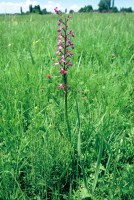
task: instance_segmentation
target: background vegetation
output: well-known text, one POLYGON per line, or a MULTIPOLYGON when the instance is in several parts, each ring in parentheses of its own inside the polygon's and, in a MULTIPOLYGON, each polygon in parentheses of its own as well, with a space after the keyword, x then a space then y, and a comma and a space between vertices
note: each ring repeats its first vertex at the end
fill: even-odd
MULTIPOLYGON (((102 12, 107 13, 105 12, 115 13, 119 12, 128 13, 132 13, 133 11, 131 7, 125 8, 120 8, 120 10, 114 5, 116 5, 116 1, 114 0, 100 0, 98 5, 98 9, 93 9, 92 5, 87 5, 83 7, 80 8, 77 12, 82 13, 97 12, 102 12)), ((29 11, 28 11, 25 13, 23 12, 23 8, 21 6, 20 9, 20 13, 24 15, 25 14, 30 14, 32 13, 39 14, 43 15, 41 14, 51 14, 51 12, 48 12, 46 8, 42 9, 41 9, 40 5, 34 5, 36 6, 29 5, 29 11)), ((62 12, 67 13, 67 11, 72 14, 73 13, 77 11, 75 11, 72 9, 68 11, 66 7, 65 11, 62 10, 62 12)))
POLYGON ((74 66, 69 72, 69 83, 70 87, 69 98, 69 118, 72 138, 70 142, 68 137, 66 124, 63 119, 64 112, 63 107, 63 92, 59 91, 57 87, 61 80, 60 72, 54 65, 52 58, 55 54, 57 33, 56 28, 58 17, 54 15, 40 16, 41 15, 15 16, 0 16, 0 23, 0 103, 0 200, 19 200, 35 199, 39 200, 48 199, 56 200, 61 199, 75 199, 79 200, 83 199, 104 200, 130 200, 134 199, 133 185, 134 181, 134 167, 133 163, 134 151, 134 111, 134 67, 134 31, 133 14, 74 14, 70 26, 74 31, 76 36, 74 40, 75 47, 73 60, 74 66), (47 79, 47 74, 51 74, 52 79, 47 79))

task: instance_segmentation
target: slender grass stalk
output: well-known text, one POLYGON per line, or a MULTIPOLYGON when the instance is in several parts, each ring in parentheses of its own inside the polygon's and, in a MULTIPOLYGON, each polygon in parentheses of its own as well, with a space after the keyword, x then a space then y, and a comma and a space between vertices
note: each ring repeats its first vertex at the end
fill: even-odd
POLYGON ((83 179, 84 185, 87 191, 88 191, 88 185, 85 171, 84 164, 83 160, 82 160, 81 145, 81 123, 80 119, 79 110, 77 99, 76 100, 76 108, 78 123, 78 139, 77 146, 78 156, 80 163, 83 175, 83 179))
POLYGON ((99 150, 99 152, 97 160, 96 168, 95 173, 95 178, 94 179, 92 191, 94 192, 95 189, 97 184, 99 173, 100 166, 102 157, 103 147, 103 139, 101 139, 99 150))

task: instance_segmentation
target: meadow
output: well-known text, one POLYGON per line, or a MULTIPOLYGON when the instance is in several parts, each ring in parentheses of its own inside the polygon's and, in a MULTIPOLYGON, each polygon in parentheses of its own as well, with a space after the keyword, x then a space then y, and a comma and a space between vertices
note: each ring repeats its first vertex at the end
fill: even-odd
POLYGON ((74 31, 75 37, 73 40, 75 47, 72 60, 74 66, 68 71, 68 82, 70 89, 68 95, 68 110, 71 139, 68 134, 68 129, 64 117, 64 112, 63 91, 58 89, 58 86, 61 82, 61 76, 59 72, 59 68, 54 66, 52 59, 55 55, 57 39, 57 26, 58 16, 54 15, 24 15, 20 16, 10 15, 0 16, 0 200, 63 200, 134 200, 134 139, 134 14, 94 14, 73 14, 69 24, 70 28, 74 31), (52 78, 47 78, 49 73, 52 78))

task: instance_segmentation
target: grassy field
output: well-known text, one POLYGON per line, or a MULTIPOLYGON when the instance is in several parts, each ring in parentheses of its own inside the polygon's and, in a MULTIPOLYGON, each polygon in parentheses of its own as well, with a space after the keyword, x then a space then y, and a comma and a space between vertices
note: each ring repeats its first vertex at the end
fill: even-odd
POLYGON ((74 65, 69 71, 68 80, 70 88, 68 102, 69 124, 70 124, 71 140, 68 136, 68 130, 64 118, 64 112, 63 91, 59 91, 57 86, 61 83, 61 76, 59 72, 59 68, 54 66, 52 59, 55 55, 57 39, 57 16, 42 16, 38 15, 16 16, 0 16, 0 200, 45 200, 43 199, 54 200, 130 200, 134 200, 134 165, 133 161, 134 155, 134 14, 77 14, 72 16, 70 23, 70 27, 75 32, 74 45, 75 43, 74 56, 72 59, 74 65), (47 74, 51 74, 52 79, 47 78, 47 74))

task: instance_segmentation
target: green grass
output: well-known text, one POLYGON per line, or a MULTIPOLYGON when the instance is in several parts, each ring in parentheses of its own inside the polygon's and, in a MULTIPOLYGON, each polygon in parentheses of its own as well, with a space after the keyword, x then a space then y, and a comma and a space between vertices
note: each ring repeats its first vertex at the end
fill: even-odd
POLYGON ((37 15, 17 16, 0 16, 0 200, 22 200, 35 199, 39 200, 48 199, 57 200, 61 199, 80 200, 84 199, 103 200, 134 200, 134 194, 133 190, 134 184, 134 167, 133 163, 134 153, 134 56, 134 14, 75 14, 70 22, 70 28, 74 29, 75 35, 74 41, 75 47, 73 61, 74 67, 69 70, 69 83, 70 89, 68 103, 68 107, 71 136, 71 142, 68 136, 68 130, 64 118, 64 113, 63 92, 58 90, 57 86, 61 81, 61 76, 58 68, 54 66, 52 59, 55 55, 57 39, 57 16, 41 16, 37 15), (48 81, 47 74, 52 74, 52 79, 48 81), (86 100, 82 99, 86 96, 86 100))

